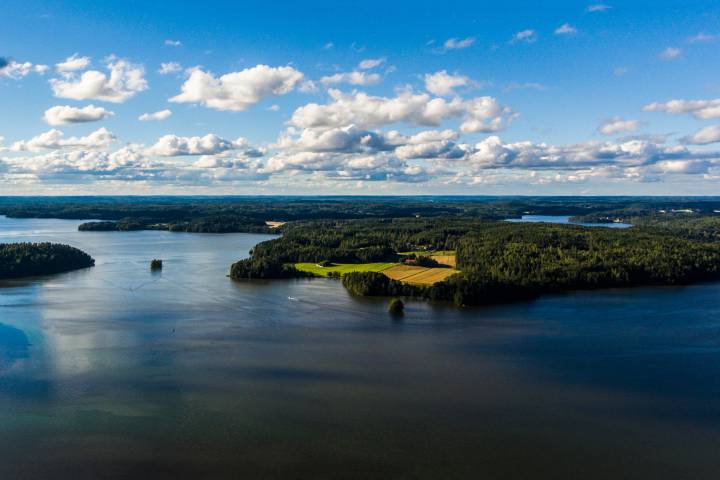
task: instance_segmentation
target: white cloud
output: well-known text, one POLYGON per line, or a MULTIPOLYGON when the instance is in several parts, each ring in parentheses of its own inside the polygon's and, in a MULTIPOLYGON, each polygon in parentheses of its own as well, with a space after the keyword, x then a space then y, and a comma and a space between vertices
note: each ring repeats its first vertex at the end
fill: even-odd
POLYGON ((658 102, 651 103, 644 106, 643 110, 649 112, 663 112, 674 115, 687 114, 701 120, 707 120, 720 118, 720 99, 706 100, 689 100, 675 99, 664 103, 658 102))
POLYGON ((516 116, 508 107, 503 106, 492 97, 480 97, 468 100, 456 98, 448 100, 423 93, 419 95, 409 91, 402 92, 393 98, 372 96, 362 92, 353 92, 348 94, 332 89, 328 91, 332 101, 324 105, 312 103, 296 109, 290 121, 294 125, 305 128, 340 127, 354 124, 362 128, 368 128, 402 122, 414 125, 438 126, 446 119, 461 117, 462 121, 460 128, 465 133, 488 132, 497 131, 507 126, 516 116))
POLYGON ((592 4, 594 5, 589 5, 586 10, 589 12, 601 12, 606 11, 613 8, 609 6, 604 4, 592 4))
POLYGON ((11 151, 39 151, 47 149, 79 148, 94 149, 106 148, 117 140, 114 134, 105 128, 101 128, 84 137, 75 137, 65 138, 63 132, 53 129, 41 134, 26 141, 16 141, 11 147, 11 151))
POLYGON ((720 142, 720 125, 711 125, 705 127, 701 129, 695 133, 682 139, 683 143, 692 144, 698 144, 700 145, 713 143, 720 142))
POLYGON ((371 69, 379 66, 385 62, 385 58, 378 58, 376 59, 365 59, 363 60, 359 63, 358 68, 366 70, 367 69, 371 69))
POLYGON ((122 103, 133 97, 139 92, 147 90, 148 86, 144 76, 145 72, 143 66, 130 63, 126 60, 110 58, 107 65, 110 74, 109 78, 105 73, 94 70, 85 71, 79 78, 70 72, 63 78, 50 79, 50 84, 56 97, 78 100, 98 100, 116 103, 122 103))
POLYGON ((625 120, 620 117, 613 117, 613 118, 605 121, 597 130, 604 135, 614 135, 620 133, 630 133, 635 131, 638 127, 640 123, 639 120, 625 120))
POLYGON ((140 121, 159 121, 164 120, 168 118, 172 115, 172 111, 168 109, 164 109, 153 113, 145 113, 139 116, 138 119, 140 121))
POLYGON ((71 72, 86 69, 90 65, 91 61, 90 57, 85 56, 81 58, 77 52, 64 61, 59 63, 55 64, 55 70, 58 72, 71 72))
POLYGON ((242 111, 246 110, 257 103, 265 97, 286 94, 293 90, 303 78, 303 74, 292 67, 270 67, 266 65, 258 65, 254 67, 216 77, 211 73, 205 72, 198 68, 192 70, 189 77, 181 87, 182 93, 168 100, 177 103, 199 103, 209 108, 220 110, 242 111))
POLYGON ((699 32, 699 33, 689 38, 688 39, 688 43, 704 43, 713 42, 720 39, 720 35, 714 34, 707 34, 703 32, 699 32))
POLYGON ((166 39, 163 43, 167 46, 177 47, 181 47, 183 45, 181 41, 180 40, 166 39))
POLYGON ((541 83, 535 82, 529 82, 521 83, 513 82, 504 87, 503 90, 505 92, 510 92, 516 90, 520 90, 524 89, 531 90, 544 91, 548 89, 548 86, 541 83))
POLYGON ((621 77, 627 74, 629 70, 627 67, 615 67, 613 70, 613 75, 619 77, 621 77))
POLYGON ((568 170, 606 167, 626 169, 635 168, 647 168, 661 162, 680 161, 703 161, 716 158, 718 152, 693 152, 682 146, 668 146, 641 140, 631 140, 619 143, 605 142, 588 142, 557 146, 528 142, 504 143, 496 136, 491 136, 476 144, 466 158, 469 165, 476 170, 503 168, 568 170))
POLYGON ((426 74, 424 77, 425 88, 429 92, 439 96, 451 96, 456 95, 455 88, 467 86, 471 84, 470 79, 466 76, 448 74, 446 70, 442 70, 432 74, 426 74))
POLYGON ((557 35, 564 35, 577 33, 577 29, 573 26, 568 23, 565 23, 560 26, 553 31, 557 35))
POLYGON ((166 75, 179 72, 182 70, 182 66, 177 62, 163 62, 160 66, 158 73, 163 74, 161 75, 166 75))
POLYGON ((325 76, 320 79, 320 81, 324 86, 344 83, 361 86, 369 86, 378 84, 381 80, 381 76, 375 73, 369 74, 365 72, 353 71, 351 72, 339 73, 329 76, 325 76))
POLYGON ((537 39, 537 35, 535 31, 531 29, 527 29, 518 32, 513 36, 512 43, 516 43, 520 42, 531 43, 535 42, 537 39))
POLYGON ((475 43, 475 37, 468 37, 463 39, 454 38, 450 38, 445 41, 442 48, 446 51, 449 50, 463 49, 467 48, 471 46, 475 43))
POLYGON ((114 116, 114 112, 106 110, 105 108, 88 105, 81 108, 66 105, 64 106, 56 106, 46 110, 43 118, 46 123, 53 126, 99 121, 110 116, 114 116))
POLYGON ((0 77, 4 77, 17 80, 25 77, 31 73, 43 74, 46 73, 49 68, 47 65, 35 64, 28 62, 19 63, 14 60, 3 57, 0 57, 0 77))
POLYGON ((232 141, 224 139, 215 134, 208 134, 204 136, 182 137, 174 135, 167 135, 160 137, 156 143, 148 149, 148 154, 160 156, 210 155, 221 153, 226 151, 244 148, 250 149, 248 142, 242 138, 232 141))
POLYGON ((323 50, 330 50, 334 48, 334 43, 332 42, 328 42, 323 46, 323 50))
POLYGON ((671 60, 679 58, 683 51, 679 48, 673 47, 668 47, 660 53, 659 57, 664 60, 671 60))

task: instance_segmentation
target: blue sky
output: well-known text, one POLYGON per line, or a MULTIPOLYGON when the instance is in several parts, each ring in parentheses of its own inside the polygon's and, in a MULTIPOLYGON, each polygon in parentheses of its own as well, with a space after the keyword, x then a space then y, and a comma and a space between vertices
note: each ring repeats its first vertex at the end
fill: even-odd
POLYGON ((0 138, 0 194, 156 193, 289 194, 317 193, 400 194, 423 193, 502 194, 717 194, 720 166, 720 5, 715 2, 434 2, 142 2, 5 0, 0 7, 0 138))

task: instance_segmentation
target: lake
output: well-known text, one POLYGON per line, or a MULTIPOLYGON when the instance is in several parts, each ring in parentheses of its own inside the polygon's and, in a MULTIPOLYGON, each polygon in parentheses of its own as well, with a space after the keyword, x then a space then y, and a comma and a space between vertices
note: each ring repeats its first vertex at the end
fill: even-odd
POLYGON ((263 282, 235 282, 226 277, 229 265, 269 236, 245 234, 214 235, 161 232, 77 232, 79 221, 0 218, 0 241, 55 241, 77 246, 96 258, 96 267, 60 275, 0 283, 0 478, 94 479, 99 478, 251 478, 606 479, 611 478, 716 479, 720 466, 720 284, 568 293, 511 305, 470 309, 408 301, 404 321, 394 321, 387 315, 387 300, 351 298, 336 279, 315 279, 263 282), (149 272, 152 257, 165 260, 162 272, 149 272))
POLYGON ((524 223, 528 222, 533 223, 550 223, 567 224, 591 227, 622 228, 627 228, 632 227, 632 224, 624 223, 620 222, 600 223, 574 222, 570 220, 572 216, 558 215, 522 215, 521 218, 515 218, 507 219, 508 222, 517 222, 524 223))

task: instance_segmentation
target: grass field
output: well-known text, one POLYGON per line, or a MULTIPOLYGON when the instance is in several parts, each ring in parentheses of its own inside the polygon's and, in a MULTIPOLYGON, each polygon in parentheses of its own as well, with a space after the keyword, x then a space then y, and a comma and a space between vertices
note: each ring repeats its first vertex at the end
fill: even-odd
POLYGON ((352 272, 365 272, 369 271, 376 272, 380 272, 386 269, 398 265, 395 263, 377 263, 355 264, 334 264, 329 267, 321 267, 313 263, 296 263, 295 268, 302 271, 311 273, 317 276, 327 276, 332 272, 337 272, 343 275, 352 272))

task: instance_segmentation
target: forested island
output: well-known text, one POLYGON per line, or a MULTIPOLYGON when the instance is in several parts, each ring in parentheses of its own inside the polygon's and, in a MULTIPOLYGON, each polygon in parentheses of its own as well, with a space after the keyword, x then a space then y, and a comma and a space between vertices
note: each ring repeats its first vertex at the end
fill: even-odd
POLYGON ((90 267, 94 265, 94 259, 84 252, 68 245, 51 243, 10 243, 8 244, 0 244, 0 279, 8 279, 59 273, 90 267))
MULTIPOLYGON (((357 271, 344 274, 341 281, 347 290, 355 295, 416 297, 453 302, 458 305, 479 305, 531 298, 543 293, 576 289, 683 284, 720 278, 720 243, 675 235, 667 229, 643 227, 620 230, 567 225, 514 223, 461 218, 405 218, 299 222, 286 228, 282 237, 257 244, 250 257, 232 264, 230 275, 234 279, 303 277, 311 274, 294 266, 302 262, 365 265, 375 262, 402 262, 405 251, 454 251, 458 272, 438 282, 425 284, 396 280, 386 273, 393 270, 382 267, 377 271, 357 271)), ((720 219, 708 222, 717 227, 720 219)))

